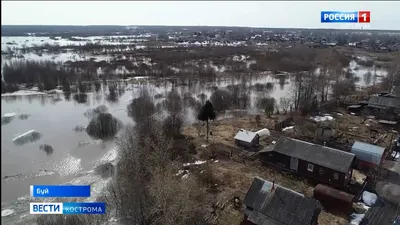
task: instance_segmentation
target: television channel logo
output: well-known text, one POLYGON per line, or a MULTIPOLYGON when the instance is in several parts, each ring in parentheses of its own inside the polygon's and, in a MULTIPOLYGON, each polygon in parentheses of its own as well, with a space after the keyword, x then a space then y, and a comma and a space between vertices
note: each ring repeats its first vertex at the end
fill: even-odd
POLYGON ((30 214, 106 214, 106 204, 103 202, 70 202, 56 203, 52 202, 50 203, 39 202, 35 203, 30 203, 30 214))
POLYGON ((370 11, 358 11, 350 12, 330 11, 321 11, 321 23, 370 23, 371 18, 371 14, 370 11))

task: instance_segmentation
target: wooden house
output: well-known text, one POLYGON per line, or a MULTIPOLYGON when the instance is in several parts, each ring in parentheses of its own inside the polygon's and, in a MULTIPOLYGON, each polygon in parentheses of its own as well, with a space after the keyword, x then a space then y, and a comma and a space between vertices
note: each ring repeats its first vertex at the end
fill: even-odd
POLYGON ((245 207, 244 212, 244 220, 241 225, 318 225, 318 217, 321 211, 321 205, 317 200, 305 196, 292 190, 277 185, 273 182, 271 182, 255 177, 252 184, 245 197, 244 202, 245 207))
POLYGON ((303 141, 285 137, 281 137, 277 142, 273 148, 260 151, 259 156, 262 161, 279 166, 297 173, 303 176, 311 178, 321 182, 329 184, 338 187, 343 187, 351 180, 352 174, 352 166, 355 159, 355 154, 351 153, 303 141))

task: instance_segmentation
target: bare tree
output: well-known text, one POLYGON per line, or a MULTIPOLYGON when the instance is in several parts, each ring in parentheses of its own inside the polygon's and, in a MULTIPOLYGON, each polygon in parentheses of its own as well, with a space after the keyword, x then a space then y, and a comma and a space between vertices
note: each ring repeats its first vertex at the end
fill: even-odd
POLYGON ((317 77, 312 71, 307 74, 306 73, 300 74, 301 73, 296 74, 294 86, 293 84, 292 89, 292 96, 295 107, 295 110, 300 110, 302 113, 304 115, 312 111, 316 110, 318 104, 316 92, 316 84, 318 81, 317 77))
POLYGON ((281 96, 279 104, 281 108, 284 112, 284 114, 287 114, 288 109, 289 110, 291 103, 291 102, 290 98, 282 97, 281 96))
POLYGON ((183 109, 182 104, 183 102, 181 97, 177 91, 176 90, 172 90, 172 91, 168 93, 166 99, 162 102, 162 106, 166 109, 169 114, 169 115, 164 121, 163 126, 166 134, 168 134, 172 136, 173 137, 177 137, 181 134, 181 130, 183 123, 183 109))
POLYGON ((118 145, 121 157, 117 167, 117 175, 108 187, 108 191, 106 199, 111 209, 116 212, 120 224, 127 225, 160 225, 164 224, 169 225, 175 225, 196 224, 197 216, 200 209, 197 202, 198 186, 195 180, 189 178, 184 181, 175 176, 176 170, 172 163, 171 152, 173 144, 173 140, 160 129, 162 125, 159 122, 152 120, 151 126, 127 127, 123 135, 119 138, 118 145))
POLYGON ((175 176, 174 167, 168 167, 162 170, 155 171, 154 176, 150 184, 149 194, 154 204, 150 211, 152 225, 177 225, 196 224, 196 215, 199 211, 199 203, 196 199, 199 194, 197 181, 192 176, 183 180, 175 176))
POLYGON ((261 119, 260 115, 256 115, 255 118, 256 123, 257 127, 260 127, 261 123, 261 119))

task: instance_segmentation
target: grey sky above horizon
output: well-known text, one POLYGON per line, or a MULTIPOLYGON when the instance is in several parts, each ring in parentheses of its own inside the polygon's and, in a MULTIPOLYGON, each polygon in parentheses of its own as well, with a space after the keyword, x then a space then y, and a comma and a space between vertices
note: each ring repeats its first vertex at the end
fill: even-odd
POLYGON ((62 1, 1 1, 1 15, 2 25, 164 25, 197 26, 238 26, 284 28, 352 28, 358 26, 357 24, 321 24, 320 19, 320 11, 356 11, 367 10, 371 11, 371 22, 368 29, 391 30, 400 30, 400 1, 391 2, 371 1, 360 2, 360 1, 332 2, 300 1, 296 2, 282 1, 181 1, 174 2, 170 1, 62 1))

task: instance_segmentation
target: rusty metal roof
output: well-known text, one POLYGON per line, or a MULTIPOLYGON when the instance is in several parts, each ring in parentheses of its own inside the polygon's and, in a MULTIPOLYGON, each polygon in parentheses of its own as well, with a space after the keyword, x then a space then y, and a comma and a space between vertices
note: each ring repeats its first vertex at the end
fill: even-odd
POLYGON ((248 220, 255 224, 260 225, 307 225, 311 223, 315 214, 319 214, 321 210, 321 204, 316 200, 305 196, 292 190, 282 187, 257 177, 255 177, 251 186, 245 197, 244 202, 246 208, 244 212, 248 220))

